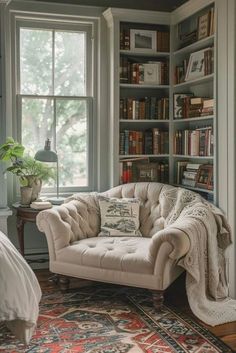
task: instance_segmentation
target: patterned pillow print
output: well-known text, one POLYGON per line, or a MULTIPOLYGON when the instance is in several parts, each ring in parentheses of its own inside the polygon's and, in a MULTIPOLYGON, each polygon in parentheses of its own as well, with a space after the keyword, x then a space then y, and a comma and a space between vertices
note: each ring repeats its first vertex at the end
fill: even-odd
POLYGON ((122 199, 114 198, 110 198, 99 196, 98 198, 99 202, 101 218, 101 231, 98 236, 142 236, 139 230, 139 212, 140 204, 139 200, 132 198, 120 198, 122 199))

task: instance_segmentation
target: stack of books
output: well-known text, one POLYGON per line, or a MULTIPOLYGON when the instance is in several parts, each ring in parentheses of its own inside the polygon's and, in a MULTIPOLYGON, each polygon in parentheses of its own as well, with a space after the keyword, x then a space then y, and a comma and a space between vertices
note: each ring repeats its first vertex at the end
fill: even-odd
POLYGON ((30 206, 32 208, 38 210, 40 210, 52 208, 52 203, 48 201, 35 201, 31 203, 30 206))
POLYGON ((182 185, 191 187, 195 187, 196 186, 198 171, 201 165, 202 164, 187 163, 185 172, 184 170, 183 172, 182 185))
POLYGON ((201 112, 201 116, 206 116, 215 114, 214 113, 214 99, 204 99, 202 108, 201 112))
POLYGON ((174 118, 177 119, 181 119, 198 117, 202 116, 213 115, 214 107, 214 100, 213 98, 203 97, 196 97, 192 95, 194 94, 188 93, 181 93, 177 94, 174 94, 174 118))
POLYGON ((169 119, 169 98, 162 97, 164 98, 151 97, 139 98, 120 98, 120 119, 130 119, 135 120, 139 119, 144 120, 148 119, 152 120, 157 119, 161 120, 165 120, 169 119))

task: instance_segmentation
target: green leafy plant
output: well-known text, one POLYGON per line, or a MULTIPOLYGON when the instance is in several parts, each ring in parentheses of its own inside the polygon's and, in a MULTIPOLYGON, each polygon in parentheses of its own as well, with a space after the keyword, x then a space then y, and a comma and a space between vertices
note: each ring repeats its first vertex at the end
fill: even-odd
POLYGON ((13 138, 9 137, 4 144, 0 145, 0 160, 7 162, 10 161, 11 165, 5 170, 14 174, 19 177, 20 184, 23 186, 27 186, 31 187, 37 180, 43 181, 47 181, 51 178, 55 178, 55 174, 54 169, 49 167, 45 164, 41 162, 37 161, 33 158, 24 154, 25 150, 25 147, 13 139, 13 138))

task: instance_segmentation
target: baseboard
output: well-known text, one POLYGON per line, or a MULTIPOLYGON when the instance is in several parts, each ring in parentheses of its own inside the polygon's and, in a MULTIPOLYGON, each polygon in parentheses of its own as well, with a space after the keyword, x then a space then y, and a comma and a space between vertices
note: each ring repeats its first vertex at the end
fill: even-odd
POLYGON ((49 268, 49 258, 48 249, 46 248, 40 248, 34 249, 30 248, 32 249, 25 249, 25 258, 28 263, 32 269, 45 269, 49 268))

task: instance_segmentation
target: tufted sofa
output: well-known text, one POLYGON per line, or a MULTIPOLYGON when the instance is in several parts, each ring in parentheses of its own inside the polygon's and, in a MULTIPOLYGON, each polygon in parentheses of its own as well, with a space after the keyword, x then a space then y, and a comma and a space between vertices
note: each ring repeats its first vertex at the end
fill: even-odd
POLYGON ((93 194, 74 196, 63 205, 47 210, 41 211, 37 217, 38 229, 46 234, 48 244, 50 261, 50 271, 56 274, 112 283, 148 288, 152 290, 163 291, 180 275, 183 270, 178 264, 178 260, 186 254, 189 249, 190 244, 188 236, 172 224, 166 227, 165 223, 169 210, 169 201, 165 193, 174 187, 158 183, 132 183, 115 187, 102 194, 105 196, 121 198, 137 198, 141 201, 140 212, 140 229, 143 237, 97 237, 100 226, 100 218, 97 197, 93 194))

